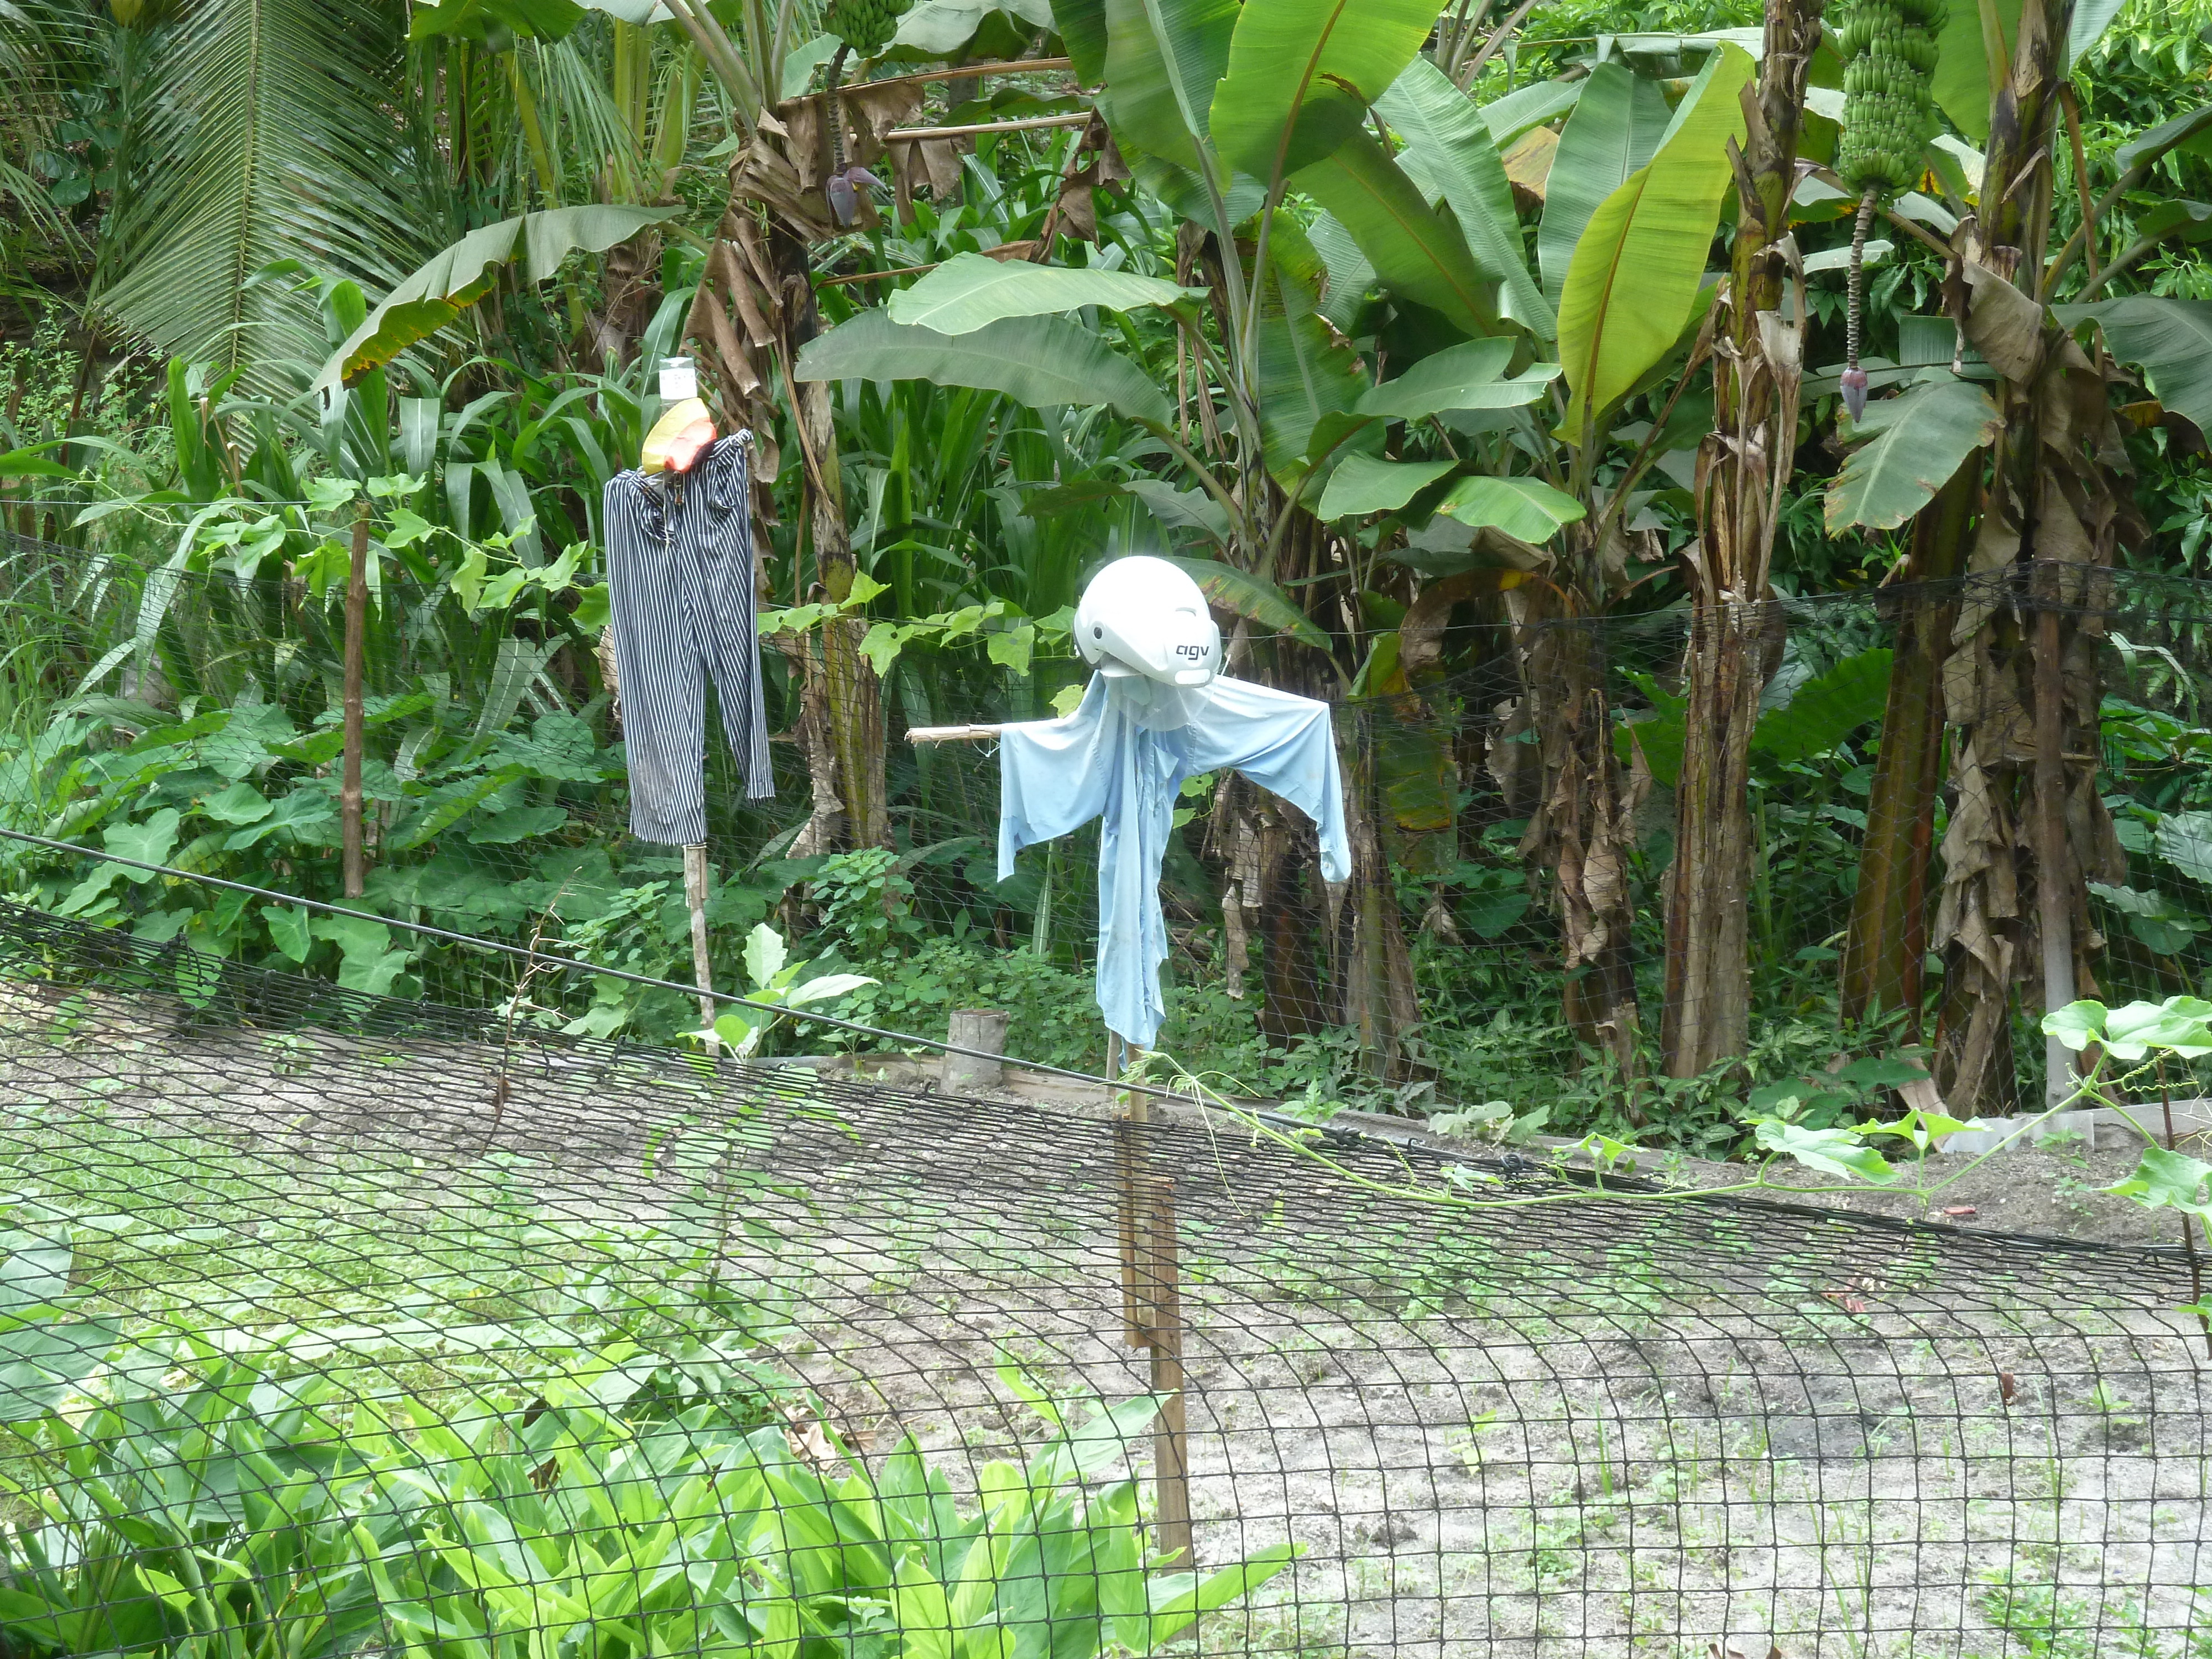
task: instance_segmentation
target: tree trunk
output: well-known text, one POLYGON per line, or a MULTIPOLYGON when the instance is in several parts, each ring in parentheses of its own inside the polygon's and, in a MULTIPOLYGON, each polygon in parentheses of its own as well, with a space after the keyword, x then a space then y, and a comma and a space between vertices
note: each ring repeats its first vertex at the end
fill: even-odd
MULTIPOLYGON (((830 384, 789 380, 788 372, 803 347, 820 331, 807 244, 779 220, 771 222, 769 246, 778 282, 778 328, 802 468, 805 527, 815 556, 817 581, 827 599, 841 605, 850 594, 855 573, 843 506, 830 384)), ((843 821, 837 840, 850 846, 891 846, 885 787, 883 702, 880 681, 860 648, 867 624, 859 617, 832 617, 823 623, 807 654, 809 685, 818 689, 821 719, 810 754, 811 767, 832 766, 843 821)), ((833 838, 817 823, 808 838, 826 845, 833 838)))
POLYGON ((2072 0, 2027 0, 2008 73, 1995 95, 1981 215, 1960 224, 1953 299, 1966 331, 2001 377, 1996 392, 2004 417, 1970 562, 1970 574, 1943 681, 1947 717, 1959 729, 1954 749, 1954 805, 1943 846, 1944 884, 1933 937, 1946 962, 1945 994, 1936 1036, 1936 1085, 1955 1115, 2007 1103, 2012 1091, 2011 999, 2035 978, 2045 1008, 2091 982, 2089 957, 2102 945, 2088 919, 2085 881, 2117 876, 2122 861, 2095 787, 2095 617, 2058 615, 2051 605, 2094 609, 2094 569, 2107 564, 2132 507, 2104 456, 2123 453, 2109 413, 2104 371, 2048 319, 2041 288, 2049 229, 2053 134, 2072 0))
POLYGON ((1747 898, 1753 867, 1748 799, 1749 750, 1763 678, 1761 603, 1767 599, 1775 520, 1795 452, 1802 362, 1802 315, 1785 321, 1778 308, 1789 263, 1777 245, 1786 236, 1808 66, 1820 39, 1824 0, 1771 0, 1758 97, 1746 97, 1747 143, 1737 161, 1740 213, 1727 296, 1726 333, 1715 345, 1715 425, 1698 453, 1699 550, 1683 561, 1692 599, 1683 762, 1677 790, 1677 843, 1668 879, 1662 1062, 1669 1076, 1691 1077, 1744 1055, 1750 1038, 1747 898))
POLYGON ((1580 1042, 1606 1055, 1626 1084, 1637 1076, 1639 1018, 1632 951, 1631 859, 1635 847, 1634 816, 1650 777, 1638 763, 1625 775, 1616 757, 1604 681, 1606 665, 1596 629, 1583 618, 1546 617, 1539 605, 1524 612, 1522 659, 1529 728, 1535 732, 1544 793, 1519 846, 1519 856, 1549 873, 1562 928, 1563 1016, 1580 1042))
MULTIPOLYGON (((1944 710, 1941 683, 1960 609, 1956 594, 1947 587, 1905 599, 1899 623, 1841 978, 1842 1013, 1854 1024, 1902 1009, 1908 1037, 1920 1037, 1922 988, 1929 939, 1928 889, 1936 799, 1942 774, 1944 710)), ((1981 456, 1977 451, 1917 517, 1905 575, 1909 583, 1950 584, 1959 574, 1980 483, 1981 456)))

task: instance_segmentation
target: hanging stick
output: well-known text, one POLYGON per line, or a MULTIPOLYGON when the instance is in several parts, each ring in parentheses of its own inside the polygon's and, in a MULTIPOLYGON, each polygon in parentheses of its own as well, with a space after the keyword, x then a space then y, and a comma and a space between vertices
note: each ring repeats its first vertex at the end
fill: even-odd
MULTIPOLYGON (((684 885, 690 911, 690 935, 702 1029, 711 1031, 716 1016, 708 928, 705 913, 708 883, 707 846, 696 842, 684 848, 684 885)), ((710 1053, 715 1045, 712 1036, 706 1039, 710 1053)))
POLYGON ((365 500, 360 503, 353 531, 344 613, 343 705, 343 733, 340 799, 343 892, 347 898, 360 898, 366 891, 362 769, 364 742, 363 672, 370 507, 365 500))
POLYGON ((907 735, 909 742, 917 744, 945 742, 987 740, 999 735, 1005 727, 995 724, 971 724, 909 728, 907 735))

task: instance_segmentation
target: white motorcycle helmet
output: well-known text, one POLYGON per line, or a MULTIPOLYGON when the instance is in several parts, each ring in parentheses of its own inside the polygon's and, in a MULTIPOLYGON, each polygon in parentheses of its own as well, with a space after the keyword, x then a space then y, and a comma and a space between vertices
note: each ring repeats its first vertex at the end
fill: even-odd
POLYGON ((1178 689, 1200 688, 1211 683, 1220 670, 1223 652, 1220 631, 1196 582, 1179 567, 1157 556, 1135 556, 1121 558, 1103 568, 1088 585, 1075 612, 1074 639, 1082 658, 1109 681, 1139 677, 1178 689))

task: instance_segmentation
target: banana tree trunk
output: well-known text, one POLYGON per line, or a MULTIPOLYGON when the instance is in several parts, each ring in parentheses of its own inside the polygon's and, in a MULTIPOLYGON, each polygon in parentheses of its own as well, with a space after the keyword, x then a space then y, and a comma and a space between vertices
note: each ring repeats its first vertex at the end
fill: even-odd
MULTIPOLYGON (((805 665, 810 690, 817 692, 820 719, 810 746, 810 770, 831 768, 843 823, 834 838, 818 821, 810 830, 809 841, 889 848, 891 844, 887 812, 882 688, 878 678, 860 648, 867 624, 858 617, 829 618, 812 638, 805 665)), ((769 248, 777 283, 779 350, 787 374, 802 474, 802 499, 818 583, 828 599, 841 604, 849 596, 856 572, 846 522, 830 384, 792 380, 787 370, 819 330, 807 242, 779 221, 770 228, 769 248)))
POLYGON ((1352 877, 1339 908, 1336 957, 1343 1022, 1358 1034, 1362 1052, 1376 1074, 1395 1079, 1407 1077, 1417 1069, 1420 1007, 1391 866, 1383 842, 1372 719, 1391 717, 1387 714, 1340 719, 1339 755, 1346 781, 1346 828, 1352 859, 1352 877))
MULTIPOLYGON (((1942 776, 1944 715, 1942 679, 1960 609, 1955 593, 1940 588, 1934 596, 1908 598, 1899 618, 1841 978, 1842 1012, 1854 1024, 1902 1009, 1909 1037, 1919 1038, 1924 965, 1929 945, 1928 895, 1936 799, 1942 776)), ((1916 519, 1905 576, 1910 584, 1949 584, 1960 572, 1978 491, 1982 461, 1978 452, 1966 461, 1916 519)))
POLYGON ((1692 598, 1683 763, 1678 785, 1676 850, 1668 877, 1662 1063, 1669 1076, 1689 1077, 1742 1057, 1749 1043, 1748 911, 1754 848, 1747 795, 1750 745, 1763 680, 1761 608, 1768 592, 1776 515, 1794 456, 1802 368, 1802 317, 1785 321, 1779 307, 1789 263, 1778 244, 1786 236, 1807 73, 1820 38, 1824 0, 1774 0, 1768 5, 1759 97, 1745 100, 1748 130, 1738 167, 1740 215, 1726 303, 1726 338, 1715 350, 1716 420, 1698 459, 1699 552, 1684 561, 1692 598))
POLYGON ((1539 603, 1524 612, 1522 662, 1528 728, 1535 732, 1543 793, 1518 848, 1519 855, 1548 874, 1560 921, 1564 1018, 1580 1042, 1606 1055, 1626 1086, 1638 1076, 1640 1019, 1632 960, 1631 874, 1635 814, 1650 778, 1639 764, 1625 772, 1616 757, 1599 633, 1582 619, 1543 614, 1553 607, 1539 603))
MULTIPOLYGON (((2096 568, 2108 564, 2130 510, 2129 492, 2102 457, 2122 453, 2106 396, 2106 373, 2048 318, 2041 289, 2051 219, 2051 149, 2072 0, 2028 0, 2021 8, 2015 51, 1994 100, 1985 179, 2011 181, 1956 233, 1958 309, 1965 331, 2000 376, 1996 395, 2004 418, 1969 568, 1990 581, 1966 592, 1943 683, 1947 715, 1954 726, 1952 818, 1942 848, 1946 873, 1933 939, 1946 960, 1945 994, 1936 1036, 1936 1084, 1954 1115, 2002 1103, 2011 1089, 2011 999, 2022 993, 2049 1008, 2091 984, 2091 957, 2102 946, 2088 920, 2085 881, 2114 878, 2122 863, 2094 782, 2097 699, 2094 615, 2060 616, 2093 599, 2096 568)), ((2049 1046, 2045 1104, 2063 1099, 2068 1054, 2049 1046)))

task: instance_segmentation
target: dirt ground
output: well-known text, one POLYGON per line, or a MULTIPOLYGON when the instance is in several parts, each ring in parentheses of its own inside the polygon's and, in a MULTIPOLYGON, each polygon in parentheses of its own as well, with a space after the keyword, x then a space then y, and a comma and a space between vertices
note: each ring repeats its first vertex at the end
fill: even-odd
MULTIPOLYGON (((1706 1659, 1713 1651, 1800 1659, 2011 1659, 2039 1629, 2069 1633, 2050 1653, 2181 1655, 2198 1584, 2212 1583, 2205 1483, 2212 1376, 2177 1254, 2027 1248, 2073 1192, 2125 1168, 2049 1151, 1990 1162, 1940 1199, 1886 1212, 1911 1222, 1965 1203, 1977 1211, 1929 1228, 1865 1224, 1844 1210, 1604 1200, 1529 1171, 1472 1210, 1434 1202, 1439 1163, 1401 1161, 1377 1142, 1331 1146, 1332 1170, 1178 1108, 1161 1107, 1141 1156, 1173 1181, 1190 1497, 1199 1564, 1209 1569, 1286 1542, 1302 1554, 1245 1609, 1207 1621, 1203 1652, 1294 1659, 1706 1659), (2022 1179, 2047 1183, 2042 1210, 2008 1201, 2022 1179)), ((329 1271, 330 1308, 356 1310, 364 1285, 397 1283, 422 1318, 484 1320, 477 1292, 408 1285, 406 1262, 494 1237, 536 1273, 532 1240, 677 1214, 686 1127, 730 1112, 766 1182, 748 1190, 744 1267, 786 1310, 766 1357, 811 1386, 844 1443, 878 1455, 909 1436, 965 1497, 1048 1432, 1001 1373, 1011 1365, 1057 1399, 1129 1400, 1160 1380, 1124 1340, 1117 1211, 1125 1146, 1107 1096, 1018 1078, 992 1097, 949 1097, 764 1066, 704 1081, 672 1065, 610 1068, 470 1044, 196 1030, 97 996, 65 1029, 51 1000, 0 1007, 0 1103, 13 1115, 12 1178, 68 1188, 74 1206, 131 1211, 151 1170, 188 1229, 298 1251, 287 1297, 319 1299, 323 1247, 359 1251, 329 1271), (387 1213, 367 1200, 395 1181, 404 1201, 387 1213)), ((152 1287, 186 1240, 129 1235, 111 1266, 152 1287)), ((1638 1175, 1717 1185, 1732 1171, 1652 1163, 1638 1175)), ((256 1286, 225 1284, 225 1317, 253 1320, 256 1286)), ((1129 1462, 1149 1495, 1158 1460, 1141 1437, 1129 1462)))

